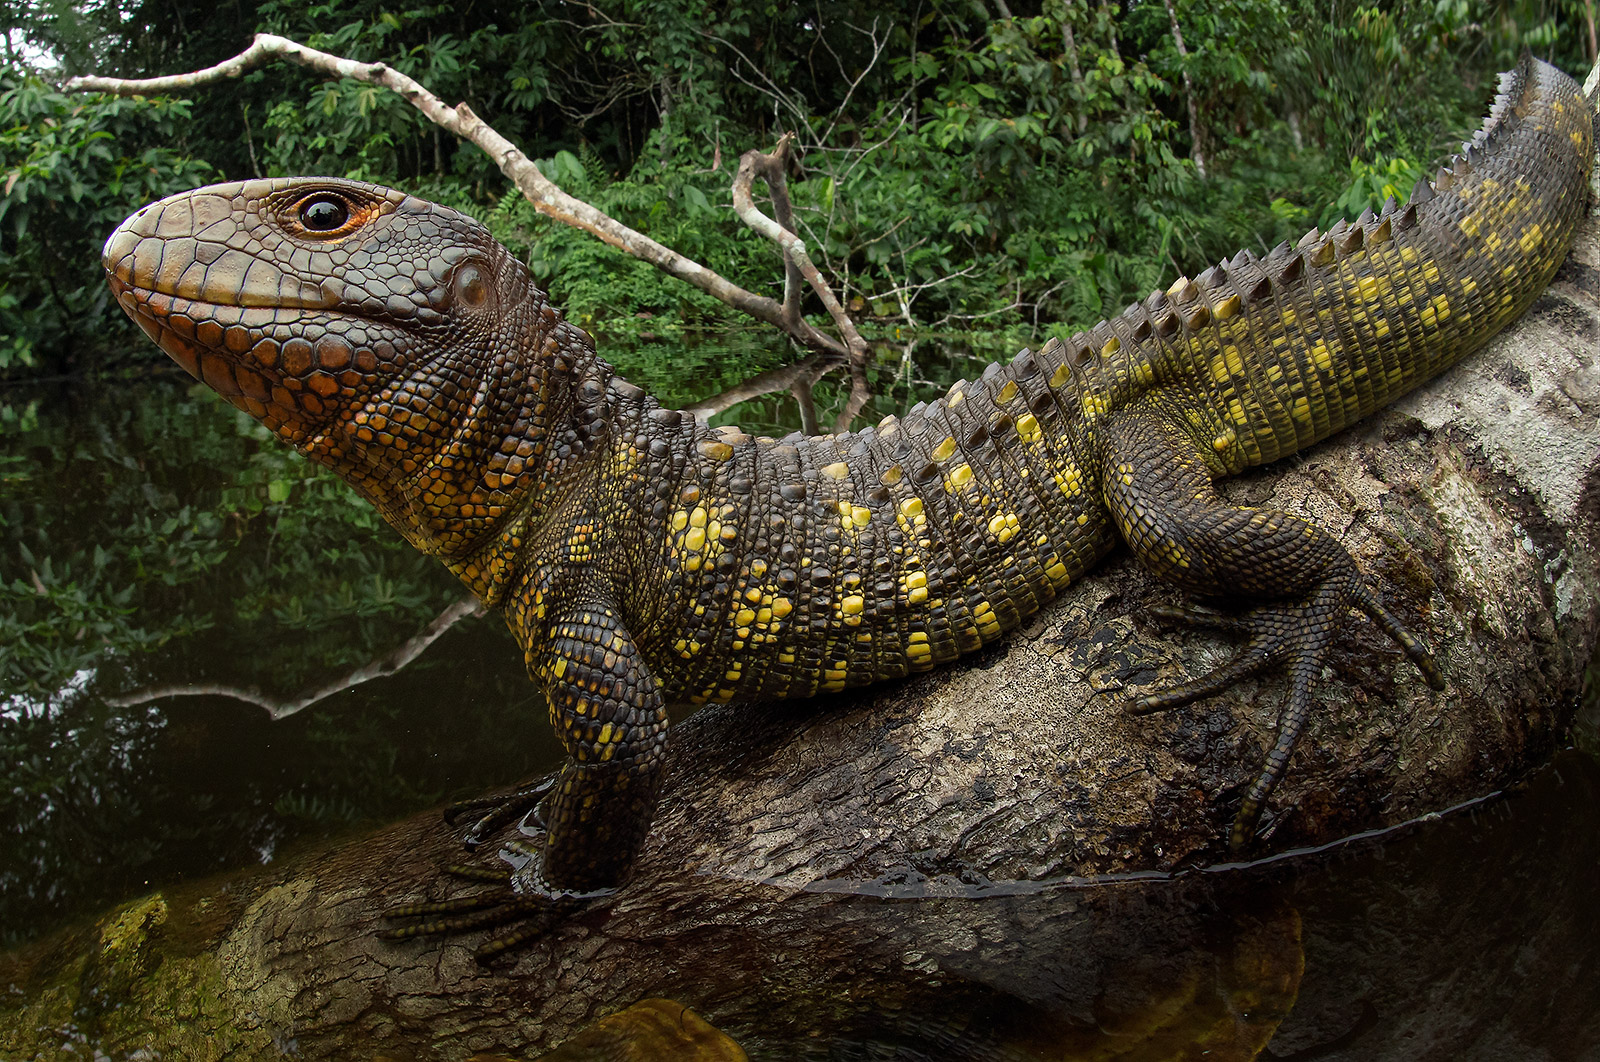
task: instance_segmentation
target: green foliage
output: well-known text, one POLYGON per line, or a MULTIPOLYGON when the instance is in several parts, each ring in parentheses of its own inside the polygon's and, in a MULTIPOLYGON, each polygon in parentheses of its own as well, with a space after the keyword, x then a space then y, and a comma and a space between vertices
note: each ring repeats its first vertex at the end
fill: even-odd
POLYGON ((0 165, 5 173, 0 208, 0 356, 0 374, 31 366, 53 372, 69 365, 72 353, 96 347, 103 334, 113 333, 125 347, 134 332, 111 302, 98 267, 100 245, 119 221, 145 202, 208 181, 214 170, 181 148, 191 105, 186 101, 101 98, 63 95, 34 77, 12 77, 0 70, 0 165))

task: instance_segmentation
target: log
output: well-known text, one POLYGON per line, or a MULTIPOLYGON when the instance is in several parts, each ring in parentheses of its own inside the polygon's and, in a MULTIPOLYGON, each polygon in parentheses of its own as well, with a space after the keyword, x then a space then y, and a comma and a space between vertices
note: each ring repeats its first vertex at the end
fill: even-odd
POLYGON ((1304 969, 1300 912, 1290 903, 1220 904, 1217 881, 1246 894, 1291 851, 1413 821, 1516 783, 1549 759, 1568 731, 1600 620, 1595 534, 1600 443, 1600 227, 1591 219, 1549 291, 1498 341, 1443 378, 1319 448, 1223 485, 1230 498, 1311 516, 1335 531, 1383 588, 1391 607, 1433 644, 1449 687, 1437 695, 1372 625, 1355 620, 1317 690, 1318 710, 1264 819, 1257 863, 1220 874, 1197 870, 1225 859, 1227 827, 1269 744, 1286 681, 1274 673, 1193 707, 1142 719, 1124 714, 1123 695, 1216 665, 1232 648, 1213 634, 1165 631, 1143 617, 1175 596, 1119 554, 1002 645, 930 676, 807 702, 706 708, 675 729, 673 763, 654 830, 628 886, 567 918, 508 960, 483 966, 472 956, 484 933, 391 942, 377 938, 386 907, 472 890, 437 873, 460 858, 458 833, 425 814, 271 867, 151 895, 0 961, 0 1058, 78 1058, 85 1042, 115 1057, 230 1059, 385 1057, 423 1061, 494 1051, 529 1058, 637 1001, 663 996, 692 1008, 758 1058, 823 1057, 841 1042, 897 1043, 915 1058, 1005 1058, 1049 1042, 1117 1058, 1174 1057, 1182 1045, 1205 1045, 1209 1058, 1253 1058, 1294 1005, 1304 969))

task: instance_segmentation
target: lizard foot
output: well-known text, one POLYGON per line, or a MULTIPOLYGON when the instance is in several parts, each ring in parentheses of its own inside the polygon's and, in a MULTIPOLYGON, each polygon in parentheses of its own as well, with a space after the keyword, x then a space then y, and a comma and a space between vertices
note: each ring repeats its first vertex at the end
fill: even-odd
POLYGON ((1310 689, 1351 606, 1368 615, 1409 657, 1432 689, 1444 689, 1444 679, 1427 648, 1379 600, 1357 574, 1326 579, 1301 603, 1264 605, 1236 616, 1201 608, 1161 606, 1151 611, 1158 619, 1237 634, 1248 639, 1244 647, 1229 661, 1205 675, 1130 699, 1126 708, 1133 714, 1141 715, 1177 708, 1224 691, 1243 678, 1275 664, 1285 663, 1290 673, 1290 698, 1279 716, 1277 738, 1245 796, 1230 831, 1229 849, 1234 858, 1244 854, 1252 840, 1267 800, 1286 769, 1290 755, 1311 713, 1310 689))
POLYGON ((555 786, 555 775, 519 788, 511 793, 459 801, 446 808, 444 814, 445 822, 452 825, 465 816, 475 816, 463 839, 463 845, 470 850, 479 847, 489 835, 511 821, 521 819, 542 832, 545 826, 539 806, 555 786))
POLYGON ((501 867, 458 865, 444 867, 444 872, 452 877, 490 885, 487 891, 440 901, 400 905, 383 912, 385 920, 410 922, 377 931, 378 938, 389 940, 403 940, 421 936, 443 936, 508 926, 475 949, 474 956, 483 963, 522 947, 589 901, 610 894, 614 889, 581 894, 556 890, 543 882, 538 870, 539 849, 534 844, 512 840, 501 850, 501 857, 507 864, 501 867))

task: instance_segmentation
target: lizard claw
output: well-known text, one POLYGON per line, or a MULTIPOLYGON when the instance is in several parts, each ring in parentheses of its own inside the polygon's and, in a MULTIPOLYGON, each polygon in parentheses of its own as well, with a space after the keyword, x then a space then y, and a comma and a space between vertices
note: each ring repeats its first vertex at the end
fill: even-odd
POLYGON ((503 929, 473 950, 478 962, 485 962, 519 949, 588 902, 611 894, 615 889, 580 894, 555 889, 544 882, 538 870, 539 846, 515 839, 504 846, 500 853, 504 866, 453 865, 442 869, 450 876, 490 885, 485 891, 445 900, 393 906, 382 914, 390 922, 409 922, 377 931, 378 938, 397 941, 420 937, 453 935, 483 929, 503 929))
POLYGON ((542 832, 546 825, 540 812, 540 804, 556 784, 552 776, 520 788, 508 794, 476 798, 455 803, 445 809, 444 816, 446 823, 453 824, 465 815, 481 812, 463 836, 463 845, 470 850, 478 847, 497 829, 518 818, 542 832))
POLYGON ((1230 830, 1229 851, 1235 858, 1245 853, 1255 836, 1256 828, 1271 793, 1287 768, 1289 757, 1311 714, 1311 687, 1351 606, 1363 610, 1406 653, 1432 688, 1443 689, 1444 679, 1427 648, 1388 611, 1358 575, 1341 575, 1325 580, 1301 603, 1263 605, 1233 618, 1207 609, 1162 607, 1155 611, 1160 619, 1246 635, 1249 641, 1232 659, 1206 674, 1169 687, 1130 698, 1126 710, 1138 716, 1184 706, 1226 690, 1241 679, 1279 662, 1286 664, 1290 679, 1290 696, 1279 717, 1277 737, 1261 769, 1247 791, 1230 830))

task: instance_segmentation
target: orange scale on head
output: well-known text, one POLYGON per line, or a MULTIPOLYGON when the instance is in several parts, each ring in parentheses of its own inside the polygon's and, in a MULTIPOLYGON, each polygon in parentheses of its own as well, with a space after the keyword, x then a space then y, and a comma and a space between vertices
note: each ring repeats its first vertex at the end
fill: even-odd
POLYGON ((247 368, 240 366, 234 366, 233 370, 234 376, 243 393, 253 399, 266 402, 270 395, 270 389, 265 379, 259 374, 247 368))
POLYGON ((203 320, 195 328, 195 338, 207 347, 213 349, 222 348, 223 332, 222 326, 213 320, 203 320))
POLYGON ((282 344, 282 366, 285 373, 296 377, 304 374, 311 368, 312 345, 304 339, 295 338, 282 344))
POLYGON ((339 337, 325 336, 318 340, 315 346, 317 365, 326 370, 340 370, 350 365, 352 358, 352 350, 348 343, 339 337))
POLYGON ((280 358, 281 346, 277 341, 270 339, 263 339, 255 344, 251 349, 250 356, 259 366, 270 369, 276 367, 280 358))

